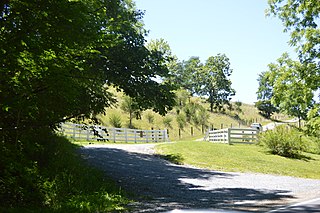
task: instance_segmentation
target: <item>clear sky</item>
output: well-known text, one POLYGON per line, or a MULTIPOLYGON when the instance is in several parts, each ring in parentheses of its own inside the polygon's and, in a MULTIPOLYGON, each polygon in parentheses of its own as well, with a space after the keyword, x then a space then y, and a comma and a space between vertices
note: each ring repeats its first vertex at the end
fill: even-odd
POLYGON ((176 55, 180 61, 187 60, 192 56, 199 56, 203 64, 208 57, 223 53, 230 59, 231 67, 233 71, 231 78, 232 82, 232 87, 237 91, 233 101, 240 101, 246 103, 254 103, 256 100, 256 93, 258 86, 258 74, 267 70, 267 65, 272 62, 275 62, 284 52, 288 52, 293 58, 295 57, 294 48, 288 45, 289 33, 283 33, 283 28, 280 20, 274 17, 265 17, 265 10, 267 7, 267 0, 135 0, 138 9, 145 11, 144 19, 145 29, 150 30, 147 40, 162 38, 168 42, 174 55, 176 55))

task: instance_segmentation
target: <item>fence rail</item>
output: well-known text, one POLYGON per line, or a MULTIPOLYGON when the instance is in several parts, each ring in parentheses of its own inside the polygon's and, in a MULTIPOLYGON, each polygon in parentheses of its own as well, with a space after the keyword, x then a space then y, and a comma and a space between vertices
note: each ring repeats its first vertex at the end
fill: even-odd
POLYGON ((206 135, 204 139, 205 140, 207 140, 211 142, 222 143, 230 143, 228 144, 237 143, 252 143, 257 142, 258 139, 257 136, 259 132, 258 130, 249 128, 226 128, 228 129, 214 130, 209 130, 206 135))
POLYGON ((118 128, 108 127, 97 125, 89 125, 69 123, 62 123, 59 130, 64 136, 78 140, 85 140, 89 141, 93 140, 98 141, 124 142, 165 142, 169 141, 168 135, 166 130, 143 130, 123 128, 118 128))

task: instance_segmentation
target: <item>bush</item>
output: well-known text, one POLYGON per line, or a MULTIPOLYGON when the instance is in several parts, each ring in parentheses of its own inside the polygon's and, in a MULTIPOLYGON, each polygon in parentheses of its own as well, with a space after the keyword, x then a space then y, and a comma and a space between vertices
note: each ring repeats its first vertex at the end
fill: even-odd
POLYGON ((163 122, 166 128, 172 128, 172 127, 171 123, 173 119, 172 118, 172 117, 167 116, 163 118, 163 122))
POLYGON ((149 111, 146 115, 146 117, 148 121, 149 124, 152 124, 154 121, 154 115, 150 112, 149 111))
POLYGON ((112 114, 111 116, 110 114, 109 120, 110 124, 114 127, 116 128, 120 128, 122 127, 121 116, 120 116, 116 114, 112 114))
POLYGON ((179 129, 184 129, 184 128, 186 124, 186 118, 185 114, 181 113, 180 114, 176 116, 176 120, 178 124, 179 129))
POLYGON ((303 148, 300 137, 299 133, 297 131, 288 129, 284 126, 280 126, 278 127, 272 131, 268 131, 264 133, 261 133, 259 137, 259 143, 266 146, 270 151, 273 154, 279 155, 281 156, 293 158, 297 158, 300 156, 300 152, 303 148))

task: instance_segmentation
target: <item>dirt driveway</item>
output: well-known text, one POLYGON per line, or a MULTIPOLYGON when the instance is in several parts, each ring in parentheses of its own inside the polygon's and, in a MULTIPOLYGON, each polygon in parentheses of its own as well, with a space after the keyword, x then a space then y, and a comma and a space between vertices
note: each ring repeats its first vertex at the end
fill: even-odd
POLYGON ((81 149, 80 152, 89 163, 105 171, 109 177, 110 176, 116 180, 122 188, 133 193, 133 198, 139 202, 131 204, 132 212, 161 212, 176 209, 218 209, 233 210, 251 212, 265 212, 287 204, 310 199, 320 196, 320 180, 316 180, 279 176, 248 173, 221 172, 190 167, 174 165, 153 155, 153 144, 125 145, 127 144, 113 145, 88 146, 81 149))

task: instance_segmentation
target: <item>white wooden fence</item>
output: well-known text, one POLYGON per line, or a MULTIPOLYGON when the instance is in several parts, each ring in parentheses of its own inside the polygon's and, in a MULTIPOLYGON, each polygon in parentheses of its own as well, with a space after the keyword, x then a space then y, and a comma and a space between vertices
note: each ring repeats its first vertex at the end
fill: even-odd
POLYGON ((68 137, 78 140, 85 140, 89 141, 93 140, 98 141, 124 142, 165 142, 169 141, 168 135, 166 130, 140 130, 136 129, 120 128, 106 127, 98 125, 89 125, 69 123, 62 123, 59 130, 62 134, 68 137))
POLYGON ((213 130, 209 130, 206 135, 204 139, 205 140, 207 140, 211 142, 222 143, 230 143, 228 144, 237 143, 252 143, 257 142, 258 139, 257 136, 259 132, 258 130, 249 128, 227 128, 229 129, 213 130))

